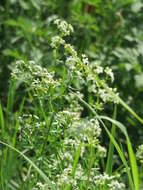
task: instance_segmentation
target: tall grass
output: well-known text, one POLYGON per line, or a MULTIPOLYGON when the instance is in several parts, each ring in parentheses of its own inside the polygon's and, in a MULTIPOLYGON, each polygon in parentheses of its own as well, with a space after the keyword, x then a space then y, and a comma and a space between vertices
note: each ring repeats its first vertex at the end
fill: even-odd
MULTIPOLYGON (((125 126, 119 122, 113 119, 106 116, 101 116, 97 115, 97 114, 90 105, 89 105, 83 100, 79 97, 77 96, 80 101, 97 117, 103 126, 107 133, 110 139, 113 144, 109 146, 110 154, 108 154, 108 160, 112 160, 110 162, 111 166, 107 165, 106 169, 111 175, 111 168, 109 167, 112 167, 113 151, 113 145, 114 145, 124 165, 125 166, 128 177, 130 187, 132 190, 134 189, 139 190, 139 172, 138 170, 136 158, 134 153, 133 150, 129 137, 126 130, 125 126), (130 160, 130 165, 129 167, 128 163, 125 158, 124 151, 120 147, 115 139, 114 135, 114 131, 113 130, 111 134, 110 132, 105 125, 102 120, 107 120, 114 124, 115 125, 111 127, 113 127, 117 126, 123 133, 126 138, 126 140, 128 151, 129 156, 130 160), (131 174, 129 168, 131 166, 132 174, 133 178, 132 180, 131 174)), ((109 164, 108 162, 110 161, 106 162, 109 164)))

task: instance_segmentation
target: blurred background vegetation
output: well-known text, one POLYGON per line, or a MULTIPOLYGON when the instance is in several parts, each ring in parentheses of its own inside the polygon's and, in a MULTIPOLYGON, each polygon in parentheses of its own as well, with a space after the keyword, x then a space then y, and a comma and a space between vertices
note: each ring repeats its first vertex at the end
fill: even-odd
MULTIPOLYGON (((0 3, 0 98, 2 102, 6 102, 7 97, 9 79, 12 66, 12 63, 19 59, 28 60, 33 60, 44 65, 52 66, 52 53, 50 45, 50 38, 55 34, 55 29, 51 23, 56 18, 63 18, 74 26, 75 32, 70 40, 71 43, 75 45, 75 47, 79 54, 83 53, 87 54, 91 63, 96 61, 102 66, 111 66, 115 74, 115 79, 114 86, 117 87, 121 97, 141 116, 143 116, 143 33, 143 0, 58 0, 31 0, 27 1, 23 0, 1 0, 0 3)), ((117 119, 124 122, 127 127, 134 126, 129 128, 129 135, 131 136, 131 140, 137 145, 141 143, 143 139, 142 132, 142 128, 138 122, 129 115, 126 111, 119 107, 117 119)), ((105 109, 106 113, 110 114, 110 106, 105 109)))

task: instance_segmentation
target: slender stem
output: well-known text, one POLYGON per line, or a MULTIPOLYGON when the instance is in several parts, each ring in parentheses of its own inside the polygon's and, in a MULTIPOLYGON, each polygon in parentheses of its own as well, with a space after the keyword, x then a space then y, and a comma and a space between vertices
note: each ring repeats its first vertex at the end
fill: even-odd
POLYGON ((32 166, 33 166, 33 167, 39 174, 43 179, 44 181, 48 183, 48 184, 51 189, 51 190, 55 190, 55 187, 54 186, 49 179, 45 174, 45 173, 38 168, 30 159, 17 149, 10 145, 2 141, 0 141, 0 144, 4 145, 12 150, 16 152, 20 155, 32 166))
MULTIPOLYGON (((112 170, 113 160, 114 146, 111 140, 110 139, 109 148, 108 155, 106 167, 106 174, 107 172, 110 176, 112 174, 112 170)), ((116 134, 116 128, 114 124, 112 122, 112 126, 111 133, 114 138, 116 134)), ((114 108, 113 118, 116 119, 117 111, 117 105, 115 105, 114 108)))

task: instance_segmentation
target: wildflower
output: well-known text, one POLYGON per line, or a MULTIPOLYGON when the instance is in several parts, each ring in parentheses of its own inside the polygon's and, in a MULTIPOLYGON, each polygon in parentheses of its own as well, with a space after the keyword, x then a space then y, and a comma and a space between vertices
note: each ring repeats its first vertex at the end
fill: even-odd
POLYGON ((99 91, 98 91, 101 98, 104 102, 107 102, 109 99, 109 95, 110 94, 106 93, 105 89, 99 89, 99 91))
POLYGON ((100 174, 94 177, 95 183, 97 186, 97 187, 101 187, 99 186, 104 187, 105 184, 110 181, 114 179, 114 176, 109 176, 108 174, 104 173, 105 174, 100 174))
POLYGON ((124 190, 125 189, 125 185, 122 183, 120 183, 116 180, 112 180, 108 185, 108 186, 110 189, 108 190, 124 190))
POLYGON ((82 54, 82 61, 85 65, 89 64, 89 62, 88 57, 84 54, 82 54))
POLYGON ((99 74, 103 73, 103 67, 99 66, 96 66, 96 70, 95 70, 97 74, 99 74))
POLYGON ((136 156, 138 160, 139 160, 142 165, 143 163, 143 144, 141 145, 139 145, 137 149, 136 156))
POLYGON ((54 24, 56 24, 58 29, 59 29, 63 36, 67 36, 70 35, 71 32, 73 32, 73 28, 71 24, 69 24, 65 21, 58 19, 57 18, 54 22, 54 24))
POLYGON ((105 147, 104 147, 100 145, 97 146, 98 156, 101 158, 107 157, 106 156, 107 151, 106 151, 105 147))
POLYGON ((74 57, 76 57, 78 61, 77 54, 77 52, 75 51, 73 46, 69 44, 65 44, 64 47, 66 51, 74 57))
POLYGON ((96 94, 97 93, 96 84, 94 82, 93 84, 88 86, 88 91, 91 92, 95 93, 96 94))
POLYGON ((48 184, 42 184, 40 181, 38 184, 37 182, 37 187, 39 187, 37 190, 40 188, 40 190, 47 190, 49 186, 48 184))
POLYGON ((77 61, 78 60, 74 57, 72 56, 68 56, 70 57, 67 57, 65 64, 72 70, 76 69, 75 65, 77 61))
POLYGON ((112 82, 114 81, 114 75, 111 68, 107 67, 105 69, 105 73, 110 77, 112 82))
POLYGON ((56 48, 60 45, 58 44, 62 45, 66 42, 59 36, 54 36, 53 38, 52 36, 51 44, 50 44, 52 48, 56 48))

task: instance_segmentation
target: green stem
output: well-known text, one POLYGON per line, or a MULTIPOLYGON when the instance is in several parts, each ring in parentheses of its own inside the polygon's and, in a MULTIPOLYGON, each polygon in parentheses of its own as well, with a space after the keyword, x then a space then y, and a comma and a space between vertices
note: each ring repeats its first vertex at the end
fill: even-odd
POLYGON ((91 171, 94 161, 93 151, 94 153, 93 149, 94 151, 92 142, 93 140, 93 136, 90 144, 90 151, 89 162, 89 166, 88 175, 86 187, 88 189, 90 178, 91 171))
POLYGON ((143 119, 135 113, 135 111, 130 108, 120 97, 116 97, 118 98, 121 105, 135 117, 142 125, 143 123, 143 119))
MULTIPOLYGON (((109 146, 109 150, 108 155, 106 167, 106 173, 110 175, 112 174, 112 170, 113 160, 114 146, 111 140, 110 141, 109 146)), ((112 135, 115 139, 116 134, 114 133, 116 133, 116 129, 114 124, 112 122, 112 126, 111 133, 112 135)), ((117 105, 115 105, 114 108, 113 119, 116 119, 117 111, 117 105)))

